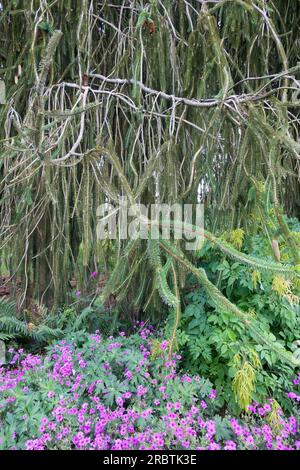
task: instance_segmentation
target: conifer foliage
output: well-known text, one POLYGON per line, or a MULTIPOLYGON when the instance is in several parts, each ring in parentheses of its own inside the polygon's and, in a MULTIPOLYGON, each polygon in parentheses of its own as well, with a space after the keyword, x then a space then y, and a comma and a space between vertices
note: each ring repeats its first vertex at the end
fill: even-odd
MULTIPOLYGON (((157 311, 162 302, 173 312, 174 320, 170 341, 170 354, 175 347, 177 329, 181 313, 181 288, 185 285, 187 274, 191 272, 218 308, 231 312, 245 325, 256 342, 267 345, 289 364, 297 365, 298 361, 278 343, 269 340, 259 322, 227 299, 177 240, 117 240, 112 244, 97 240, 97 207, 105 202, 117 205, 120 196, 125 196, 130 204, 173 203, 187 204, 201 201, 205 203, 206 219, 205 240, 225 255, 257 271, 268 271, 293 280, 299 278, 299 243, 288 226, 284 213, 299 216, 299 36, 300 4, 297 0, 211 1, 198 0, 100 1, 88 0, 55 2, 15 0, 2 0, 0 8, 0 76, 6 84, 6 103, 0 107, 0 196, 1 265, 5 266, 13 283, 21 279, 22 286, 18 301, 21 308, 33 298, 54 308, 67 300, 70 279, 76 278, 78 290, 85 292, 91 272, 108 270, 111 275, 102 293, 104 302, 112 293, 121 304, 125 299, 130 308, 142 312, 157 311), (263 227, 270 241, 280 239, 289 252, 284 262, 267 260, 262 256, 250 256, 219 236, 222 231, 240 227, 255 232, 259 220, 263 220, 263 227), (107 259, 113 260, 113 270, 107 259)), ((148 219, 146 226, 150 233, 151 223, 148 219)))

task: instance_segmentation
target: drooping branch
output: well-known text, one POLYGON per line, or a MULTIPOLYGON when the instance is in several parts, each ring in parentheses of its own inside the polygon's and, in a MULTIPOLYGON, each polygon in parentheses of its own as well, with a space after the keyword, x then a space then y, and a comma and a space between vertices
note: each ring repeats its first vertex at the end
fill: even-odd
MULTIPOLYGON (((99 79, 105 83, 108 83, 120 85, 125 85, 138 86, 145 94, 154 95, 159 98, 162 98, 177 104, 201 108, 211 108, 226 104, 227 103, 233 102, 237 104, 244 104, 250 102, 255 102, 264 100, 270 96, 275 94, 283 87, 274 88, 268 91, 262 92, 259 91, 255 93, 236 95, 230 95, 223 99, 204 99, 200 100, 196 99, 190 99, 183 97, 179 97, 172 94, 169 94, 161 90, 156 90, 149 87, 137 80, 130 79, 112 78, 97 74, 90 73, 89 77, 99 79)), ((272 76, 272 81, 278 80, 280 78, 300 70, 300 65, 298 65, 287 71, 281 72, 274 76, 272 76)))

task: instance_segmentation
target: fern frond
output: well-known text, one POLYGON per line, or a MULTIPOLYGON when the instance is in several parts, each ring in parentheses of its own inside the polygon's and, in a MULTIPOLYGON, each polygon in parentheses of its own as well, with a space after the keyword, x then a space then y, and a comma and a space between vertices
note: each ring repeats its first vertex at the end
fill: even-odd
POLYGON ((14 338, 14 335, 12 334, 8 334, 1 332, 0 333, 0 341, 8 341, 14 338))
POLYGON ((16 314, 16 307, 15 303, 4 298, 0 298, 0 317, 3 316, 15 316, 16 314))
POLYGON ((0 319, 0 328, 4 334, 9 333, 7 334, 12 334, 16 336, 29 336, 28 328, 27 327, 25 323, 12 316, 1 316, 0 319))
POLYGON ((42 324, 39 326, 30 333, 30 336, 37 341, 50 341, 48 340, 59 338, 63 336, 63 332, 61 329, 57 328, 52 328, 44 324, 42 324))

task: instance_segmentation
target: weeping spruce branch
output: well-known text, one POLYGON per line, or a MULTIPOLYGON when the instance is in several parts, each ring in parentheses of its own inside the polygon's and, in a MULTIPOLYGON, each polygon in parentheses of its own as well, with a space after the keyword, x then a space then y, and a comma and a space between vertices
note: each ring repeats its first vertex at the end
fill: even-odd
POLYGON ((186 269, 195 275, 204 288, 216 307, 231 312, 234 316, 238 317, 256 341, 267 346, 271 350, 275 352, 283 361, 290 365, 299 366, 299 361, 290 353, 285 350, 279 343, 271 341, 268 337, 267 334, 262 331, 257 321, 242 311, 228 300, 207 277, 205 271, 196 267, 186 259, 184 255, 179 251, 170 243, 165 240, 160 240, 160 246, 166 250, 168 254, 172 256, 176 260, 186 269))
MULTIPOLYGON (((163 301, 175 310, 175 322, 170 341, 170 354, 173 348, 180 317, 180 303, 175 266, 170 257, 177 261, 182 268, 194 274, 202 285, 217 308, 224 309, 240 319, 243 324, 249 331, 255 341, 265 345, 289 365, 298 366, 300 362, 277 342, 270 340, 267 334, 259 327, 259 322, 230 302, 208 278, 204 270, 196 267, 186 258, 180 249, 164 239, 156 240, 151 239, 150 231, 153 225, 163 226, 166 224, 176 231, 176 226, 181 228, 181 223, 176 221, 172 223, 168 220, 159 222, 149 220, 141 214, 137 207, 136 216, 147 226, 148 232, 147 252, 150 264, 155 274, 157 288, 163 301), (170 289, 168 282, 168 273, 172 267, 175 293, 170 289), (162 264, 162 255, 159 245, 167 255, 166 263, 162 264)), ((191 232, 196 236, 204 237, 225 254, 244 264, 259 270, 264 270, 294 276, 299 276, 298 267, 286 266, 282 264, 245 255, 219 239, 207 231, 190 224, 185 224, 185 230, 191 232)), ((122 187, 131 204, 135 202, 134 194, 120 164, 118 157, 106 149, 98 149, 109 158, 120 179, 122 187)), ((118 290, 115 283, 120 275, 119 263, 118 262, 111 279, 107 285, 114 285, 114 291, 118 290)), ((108 288, 102 298, 103 299, 110 293, 108 288)), ((142 194, 138 187, 137 194, 142 194)))
MULTIPOLYGON (((188 223, 184 223, 184 227, 185 231, 193 234, 197 237, 201 237, 206 239, 212 243, 212 247, 218 249, 227 256, 243 264, 251 267, 260 271, 268 271, 274 274, 283 274, 292 277, 300 277, 298 264, 297 266, 289 265, 285 265, 281 263, 270 260, 266 260, 243 253, 236 249, 231 245, 215 236, 207 230, 188 223)), ((170 225, 176 231, 176 222, 169 221, 165 221, 166 225, 170 225)), ((177 227, 181 227, 180 222, 177 222, 177 227)))

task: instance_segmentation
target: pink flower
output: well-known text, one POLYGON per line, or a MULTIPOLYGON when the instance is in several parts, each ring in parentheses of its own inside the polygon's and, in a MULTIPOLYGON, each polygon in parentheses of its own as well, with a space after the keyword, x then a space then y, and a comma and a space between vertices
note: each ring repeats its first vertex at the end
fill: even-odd
POLYGON ((236 450, 236 443, 233 441, 226 441, 226 445, 224 446, 224 450, 236 450))
POLYGON ((176 410, 180 410, 182 406, 180 402, 175 402, 174 405, 174 409, 176 410))
POLYGON ((265 404, 264 407, 263 406, 265 412, 270 412, 271 410, 271 406, 269 404, 265 404))

